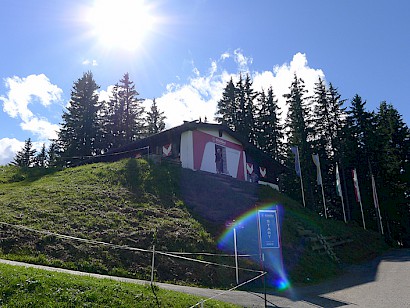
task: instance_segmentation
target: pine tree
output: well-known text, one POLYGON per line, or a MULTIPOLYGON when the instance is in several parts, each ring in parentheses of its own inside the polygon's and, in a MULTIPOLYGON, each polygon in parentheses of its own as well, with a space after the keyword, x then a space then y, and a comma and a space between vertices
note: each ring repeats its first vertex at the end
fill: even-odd
POLYGON ((44 168, 47 166, 47 156, 45 144, 43 143, 42 147, 39 153, 36 155, 35 160, 35 165, 39 167, 44 168))
MULTIPOLYGON (((372 161, 374 156, 373 145, 377 137, 374 131, 374 113, 366 111, 366 103, 357 93, 352 99, 350 108, 347 112, 346 125, 343 129, 343 134, 342 147, 344 167, 346 171, 346 185, 349 200, 355 200, 353 184, 350 174, 352 169, 356 169, 360 186, 361 199, 363 207, 366 222, 374 212, 372 205, 370 170, 369 166, 372 161)), ((353 201, 349 206, 348 210, 351 214, 351 218, 361 223, 362 219, 359 206, 353 201)))
POLYGON ((232 79, 232 77, 227 84, 222 94, 222 99, 218 101, 217 106, 217 110, 215 114, 215 121, 218 123, 223 124, 227 126, 234 131, 235 131, 237 127, 236 114, 237 109, 236 104, 236 89, 232 79))
POLYGON ((60 153, 57 142, 53 140, 51 144, 49 146, 47 152, 47 166, 50 167, 55 167, 59 165, 61 163, 60 158, 60 153))
POLYGON ((22 150, 17 152, 15 157, 12 163, 14 165, 25 168, 31 167, 34 165, 35 161, 35 155, 36 151, 33 147, 32 143, 31 138, 28 138, 25 142, 24 146, 22 150))
POLYGON ((127 72, 120 81, 119 99, 123 102, 122 106, 124 107, 123 111, 124 117, 123 116, 124 131, 123 129, 124 137, 124 141, 128 143, 144 137, 145 130, 143 117, 144 109, 141 102, 136 98, 139 94, 135 89, 134 82, 129 79, 129 75, 127 72))
POLYGON ((410 244, 410 166, 409 162, 410 156, 410 131, 406 124, 403 122, 402 117, 396 109, 390 104, 382 102, 379 107, 376 117, 376 123, 375 128, 377 137, 373 145, 375 154, 372 163, 372 171, 375 176, 379 198, 380 210, 384 218, 384 228, 389 234, 390 238, 396 242, 404 242, 406 233, 408 244, 410 244))
POLYGON ((340 145, 341 131, 344 121, 344 110, 342 106, 344 101, 340 99, 340 95, 331 83, 328 90, 323 80, 319 77, 318 82, 315 83, 314 94, 312 98, 312 102, 314 106, 314 152, 319 155, 320 159, 322 175, 322 179, 328 211, 329 217, 337 217, 343 220, 343 211, 340 198, 336 195, 335 172, 337 162, 341 169, 343 165, 340 160, 340 145))
POLYGON ((243 117, 243 123, 238 123, 241 128, 239 131, 242 131, 242 134, 246 139, 249 143, 256 145, 255 122, 255 101, 258 95, 252 88, 252 82, 249 74, 247 74, 244 83, 243 92, 244 96, 243 117))
POLYGON ((137 97, 139 94, 135 88, 134 82, 130 80, 128 72, 127 72, 113 89, 110 100, 106 105, 104 109, 107 116, 104 126, 108 141, 107 147, 119 147, 146 136, 146 128, 144 124, 144 109, 141 102, 137 97))
POLYGON ((351 102, 351 107, 348 113, 347 123, 348 125, 350 135, 353 141, 359 152, 357 156, 356 165, 367 165, 367 155, 371 153, 368 142, 371 136, 373 128, 373 114, 365 110, 366 101, 362 101, 362 98, 356 94, 351 102))
POLYGON ((158 133, 165 129, 165 124, 164 120, 166 119, 166 115, 165 117, 163 112, 159 110, 155 99, 154 99, 152 104, 151 106, 151 110, 147 112, 146 123, 147 121, 147 130, 148 136, 158 133))
POLYGON ((340 219, 342 219, 343 210, 340 196, 336 196, 336 164, 338 164, 339 170, 339 175, 344 188, 342 190, 346 216, 348 220, 350 216, 349 208, 350 200, 348 197, 346 189, 346 175, 349 173, 344 169, 345 164, 343 157, 343 145, 342 141, 344 137, 343 134, 343 129, 346 125, 346 108, 343 106, 346 100, 341 98, 337 88, 336 88, 330 83, 327 92, 328 109, 330 114, 328 132, 329 130, 329 141, 331 152, 327 154, 331 162, 331 166, 329 166, 331 172, 329 181, 333 183, 333 187, 329 182, 328 186, 331 192, 332 200, 330 204, 335 204, 338 210, 340 219))
POLYGON ((99 125, 98 113, 100 109, 100 105, 98 99, 97 91, 99 87, 94 80, 92 72, 85 72, 82 77, 75 82, 71 94, 70 105, 63 114, 63 123, 58 138, 58 143, 64 154, 65 160, 69 164, 85 157, 98 154, 101 150, 97 147, 101 138, 101 128, 99 125))
POLYGON ((247 137, 246 135, 244 123, 245 123, 245 105, 246 107, 245 89, 244 82, 241 74, 239 80, 237 83, 235 89, 235 110, 233 110, 234 118, 234 129, 237 133, 245 138, 247 137))
POLYGON ((256 134, 257 146, 277 161, 283 162, 283 140, 284 134, 282 125, 280 122, 280 118, 281 114, 276 96, 274 95, 272 87, 269 87, 267 94, 262 90, 258 97, 259 107, 257 108, 256 121, 256 134))
MULTIPOLYGON (((313 173, 312 160, 312 151, 311 146, 312 134, 310 109, 308 107, 308 99, 306 96, 307 91, 305 88, 304 81, 295 74, 294 79, 290 87, 290 93, 284 96, 289 107, 286 121, 287 143, 286 164, 290 170, 294 170, 294 158, 290 151, 290 146, 298 146, 300 158, 300 162, 305 186, 306 206, 319 211, 323 211, 323 205, 319 203, 320 198, 315 198, 313 189, 316 177, 313 173)), ((285 192, 297 199, 301 200, 300 183, 293 172, 290 174, 284 174, 283 179, 285 192)))
POLYGON ((103 135, 101 147, 104 152, 111 148, 116 147, 121 143, 120 138, 122 138, 122 119, 123 113, 119 111, 122 110, 120 101, 118 97, 118 91, 119 85, 115 84, 112 90, 108 101, 103 101, 101 105, 101 118, 102 135, 103 135))

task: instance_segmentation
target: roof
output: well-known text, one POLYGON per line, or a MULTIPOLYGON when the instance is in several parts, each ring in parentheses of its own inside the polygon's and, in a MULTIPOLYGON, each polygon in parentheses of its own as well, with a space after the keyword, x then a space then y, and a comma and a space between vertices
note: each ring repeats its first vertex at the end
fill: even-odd
POLYGON ((267 165, 268 163, 273 163, 279 173, 283 172, 286 168, 267 154, 248 142, 239 134, 231 130, 228 126, 221 124, 209 123, 197 121, 184 122, 182 125, 171 128, 150 136, 143 139, 137 140, 121 147, 109 150, 103 157, 93 159, 92 161, 109 161, 120 158, 130 157, 130 153, 135 154, 135 150, 140 150, 148 147, 153 148, 159 145, 165 145, 180 137, 181 134, 187 131, 193 131, 199 129, 210 129, 221 130, 242 143, 244 150, 256 160, 267 165))

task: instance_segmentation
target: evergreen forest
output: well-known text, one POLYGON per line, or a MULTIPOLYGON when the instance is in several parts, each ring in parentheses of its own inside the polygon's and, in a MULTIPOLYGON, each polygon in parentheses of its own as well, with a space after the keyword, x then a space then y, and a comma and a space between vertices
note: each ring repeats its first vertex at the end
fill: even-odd
MULTIPOLYGON (((260 91, 254 90, 251 75, 242 75, 236 80, 230 79, 225 86, 215 114, 215 122, 225 125, 242 136, 247 141, 287 167, 287 172, 283 173, 279 180, 281 191, 320 215, 329 219, 341 220, 375 230, 383 234, 387 242, 394 246, 410 246, 410 130, 397 109, 391 103, 381 101, 377 110, 367 110, 365 101, 358 93, 351 99, 343 98, 337 87, 318 78, 312 96, 308 94, 304 81, 295 74, 286 95, 287 113, 283 115, 272 87, 260 91)), ((98 95, 99 87, 91 72, 86 72, 73 85, 69 104, 62 116, 61 128, 57 140, 53 140, 47 149, 44 144, 40 152, 34 151, 31 139, 26 140, 23 149, 16 154, 13 164, 23 167, 48 167, 74 165, 88 158, 106 153, 110 150, 157 133, 165 129, 165 114, 158 107, 154 99, 150 110, 145 110, 134 83, 127 72, 114 87, 108 101, 100 101, 98 95)))

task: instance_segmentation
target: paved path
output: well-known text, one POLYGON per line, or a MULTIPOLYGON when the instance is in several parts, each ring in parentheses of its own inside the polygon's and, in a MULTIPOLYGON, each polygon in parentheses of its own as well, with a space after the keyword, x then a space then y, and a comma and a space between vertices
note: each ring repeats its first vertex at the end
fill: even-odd
MULTIPOLYGON (((375 308, 380 307, 410 307, 410 250, 396 250, 365 264, 349 267, 348 272, 344 275, 328 282, 319 285, 292 289, 285 294, 267 294, 267 301, 268 307, 370 307, 375 308)), ((217 296, 225 291, 182 286, 162 283, 155 283, 162 288, 197 295, 205 299, 215 296, 219 300, 233 303, 245 307, 264 307, 264 294, 254 293, 242 291, 234 291, 217 296)), ((147 281, 87 273, 5 260, 0 260, 0 262, 15 265, 23 266, 74 274, 141 284, 147 284, 147 281)))

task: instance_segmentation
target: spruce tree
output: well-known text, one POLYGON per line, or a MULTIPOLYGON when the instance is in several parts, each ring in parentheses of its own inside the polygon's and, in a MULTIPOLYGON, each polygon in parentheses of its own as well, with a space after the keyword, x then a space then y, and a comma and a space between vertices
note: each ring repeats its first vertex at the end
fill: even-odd
MULTIPOLYGON (((336 164, 338 165, 339 171, 339 176, 341 180, 342 190, 346 216, 348 220, 350 216, 349 208, 350 200, 347 194, 346 187, 346 177, 349 173, 345 169, 345 165, 343 151, 343 130, 346 125, 346 108, 343 106, 346 100, 341 98, 337 88, 334 87, 332 83, 329 83, 329 87, 327 91, 327 100, 330 117, 329 118, 329 141, 331 152, 327 154, 331 161, 331 166, 329 167, 331 170, 330 180, 333 184, 334 189, 330 188, 332 199, 336 205, 336 208, 339 209, 339 216, 341 220, 343 210, 340 196, 335 196, 337 188, 336 185, 336 164)), ((332 187, 331 183, 328 187, 332 187)))
POLYGON ((58 166, 61 162, 60 157, 60 152, 58 146, 58 144, 54 139, 51 144, 49 146, 47 152, 47 166, 50 167, 54 167, 58 166))
MULTIPOLYGON (((323 213, 323 205, 319 203, 319 198, 315 198, 313 189, 316 177, 313 172, 312 153, 312 147, 311 142, 312 138, 311 113, 308 104, 307 90, 305 88, 304 81, 295 74, 290 87, 290 93, 284 95, 289 108, 286 120, 287 144, 286 160, 285 164, 289 167, 289 170, 294 170, 294 158, 290 151, 290 146, 298 146, 300 158, 300 163, 304 182, 306 202, 306 206, 323 213)), ((295 173, 283 174, 284 191, 296 199, 301 200, 300 179, 296 178, 295 173)))
POLYGON ((255 102, 258 95, 252 87, 252 82, 249 74, 247 74, 244 83, 244 87, 243 91, 244 97, 244 103, 242 112, 243 112, 243 123, 238 123, 241 127, 242 134, 247 141, 252 144, 256 145, 255 122, 255 102))
POLYGON ((103 137, 102 140, 102 148, 106 151, 117 146, 122 143, 121 137, 123 136, 122 131, 122 125, 123 121, 122 119, 123 113, 119 111, 124 109, 121 106, 121 102, 118 97, 118 90, 119 86, 117 82, 114 86, 110 94, 109 100, 102 102, 101 116, 103 137))
POLYGON ((236 89, 232 79, 232 77, 227 84, 222 94, 222 98, 218 101, 217 106, 217 110, 215 114, 215 121, 220 124, 223 124, 227 126, 232 130, 235 131, 237 127, 236 114, 237 109, 236 104, 236 89))
POLYGON ((267 94, 262 90, 258 97, 258 106, 256 116, 256 134, 257 146, 277 161, 282 162, 283 160, 283 138, 284 136, 282 124, 280 122, 280 118, 281 114, 276 96, 274 94, 271 86, 268 90, 267 94))
POLYGON ((360 96, 356 94, 351 101, 350 109, 347 112, 346 125, 343 129, 343 135, 342 146, 344 166, 346 173, 346 185, 349 200, 353 200, 349 205, 348 211, 351 213, 351 218, 357 221, 361 224, 361 212, 354 194, 354 189, 351 174, 352 169, 356 169, 360 186, 361 199, 364 211, 365 221, 367 221, 371 215, 374 215, 373 207, 371 207, 372 199, 370 172, 370 164, 373 160, 374 155, 373 146, 374 142, 377 137, 374 131, 374 113, 366 111, 366 103, 360 96))
POLYGON ((22 150, 17 152, 15 157, 12 163, 14 165, 25 168, 31 167, 34 165, 35 161, 35 157, 36 151, 33 147, 32 143, 31 138, 28 138, 25 142, 23 147, 22 150))
MULTIPOLYGON (((343 219, 343 210, 340 198, 336 194, 335 172, 336 168, 336 162, 339 166, 339 171, 344 167, 340 159, 340 145, 341 131, 344 121, 344 110, 342 106, 344 101, 340 99, 340 95, 331 83, 328 90, 323 80, 319 77, 318 82, 315 83, 314 94, 312 98, 312 102, 314 106, 314 142, 314 152, 319 155, 321 166, 323 184, 329 216, 343 219)), ((342 175, 345 173, 342 169, 342 175)), ((316 191, 316 194, 321 192, 316 191)))
POLYGON ((39 167, 44 168, 47 166, 47 154, 45 144, 43 143, 42 147, 39 153, 36 155, 35 160, 35 165, 39 167))
POLYGON ((98 99, 97 91, 99 87, 93 79, 93 75, 90 71, 83 74, 83 76, 75 82, 71 94, 71 99, 68 108, 63 114, 63 122, 58 137, 58 145, 62 150, 64 158, 67 164, 72 163, 93 155, 99 154, 100 149, 97 147, 101 138, 101 128, 99 124, 98 114, 100 109, 100 105, 98 99))
POLYGON ((144 113, 144 109, 141 101, 137 97, 139 94, 135 88, 134 82, 130 80, 128 72, 126 73, 120 81, 119 85, 120 89, 118 94, 120 101, 123 101, 123 117, 124 131, 123 129, 124 136, 124 140, 126 143, 134 141, 143 137, 145 132, 143 113, 144 113))
POLYGON ((136 91, 134 82, 130 80, 128 73, 125 73, 122 79, 115 86, 111 94, 110 100, 104 108, 107 117, 104 125, 108 140, 108 148, 113 147, 119 147, 127 144, 141 138, 145 137, 146 133, 144 114, 144 109, 141 101, 136 97, 140 94, 136 91))
POLYGON ((166 119, 166 115, 165 117, 163 112, 159 110, 155 99, 154 99, 152 104, 151 107, 150 111, 147 112, 146 120, 147 126, 147 130, 148 136, 158 133, 165 129, 165 124, 164 120, 166 119))
POLYGON ((380 211, 383 217, 384 225, 384 229, 392 241, 400 243, 406 241, 410 244, 410 136, 410 131, 397 110, 390 104, 382 102, 379 107, 375 117, 375 128, 377 137, 373 145, 375 154, 372 163, 372 171, 375 177, 379 198, 380 211))
POLYGON ((245 113, 246 108, 245 87, 242 75, 241 74, 239 80, 237 83, 235 89, 235 110, 233 110, 234 116, 235 114, 234 121, 234 125, 235 131, 245 139, 247 138, 246 131, 244 123, 245 123, 245 113))

